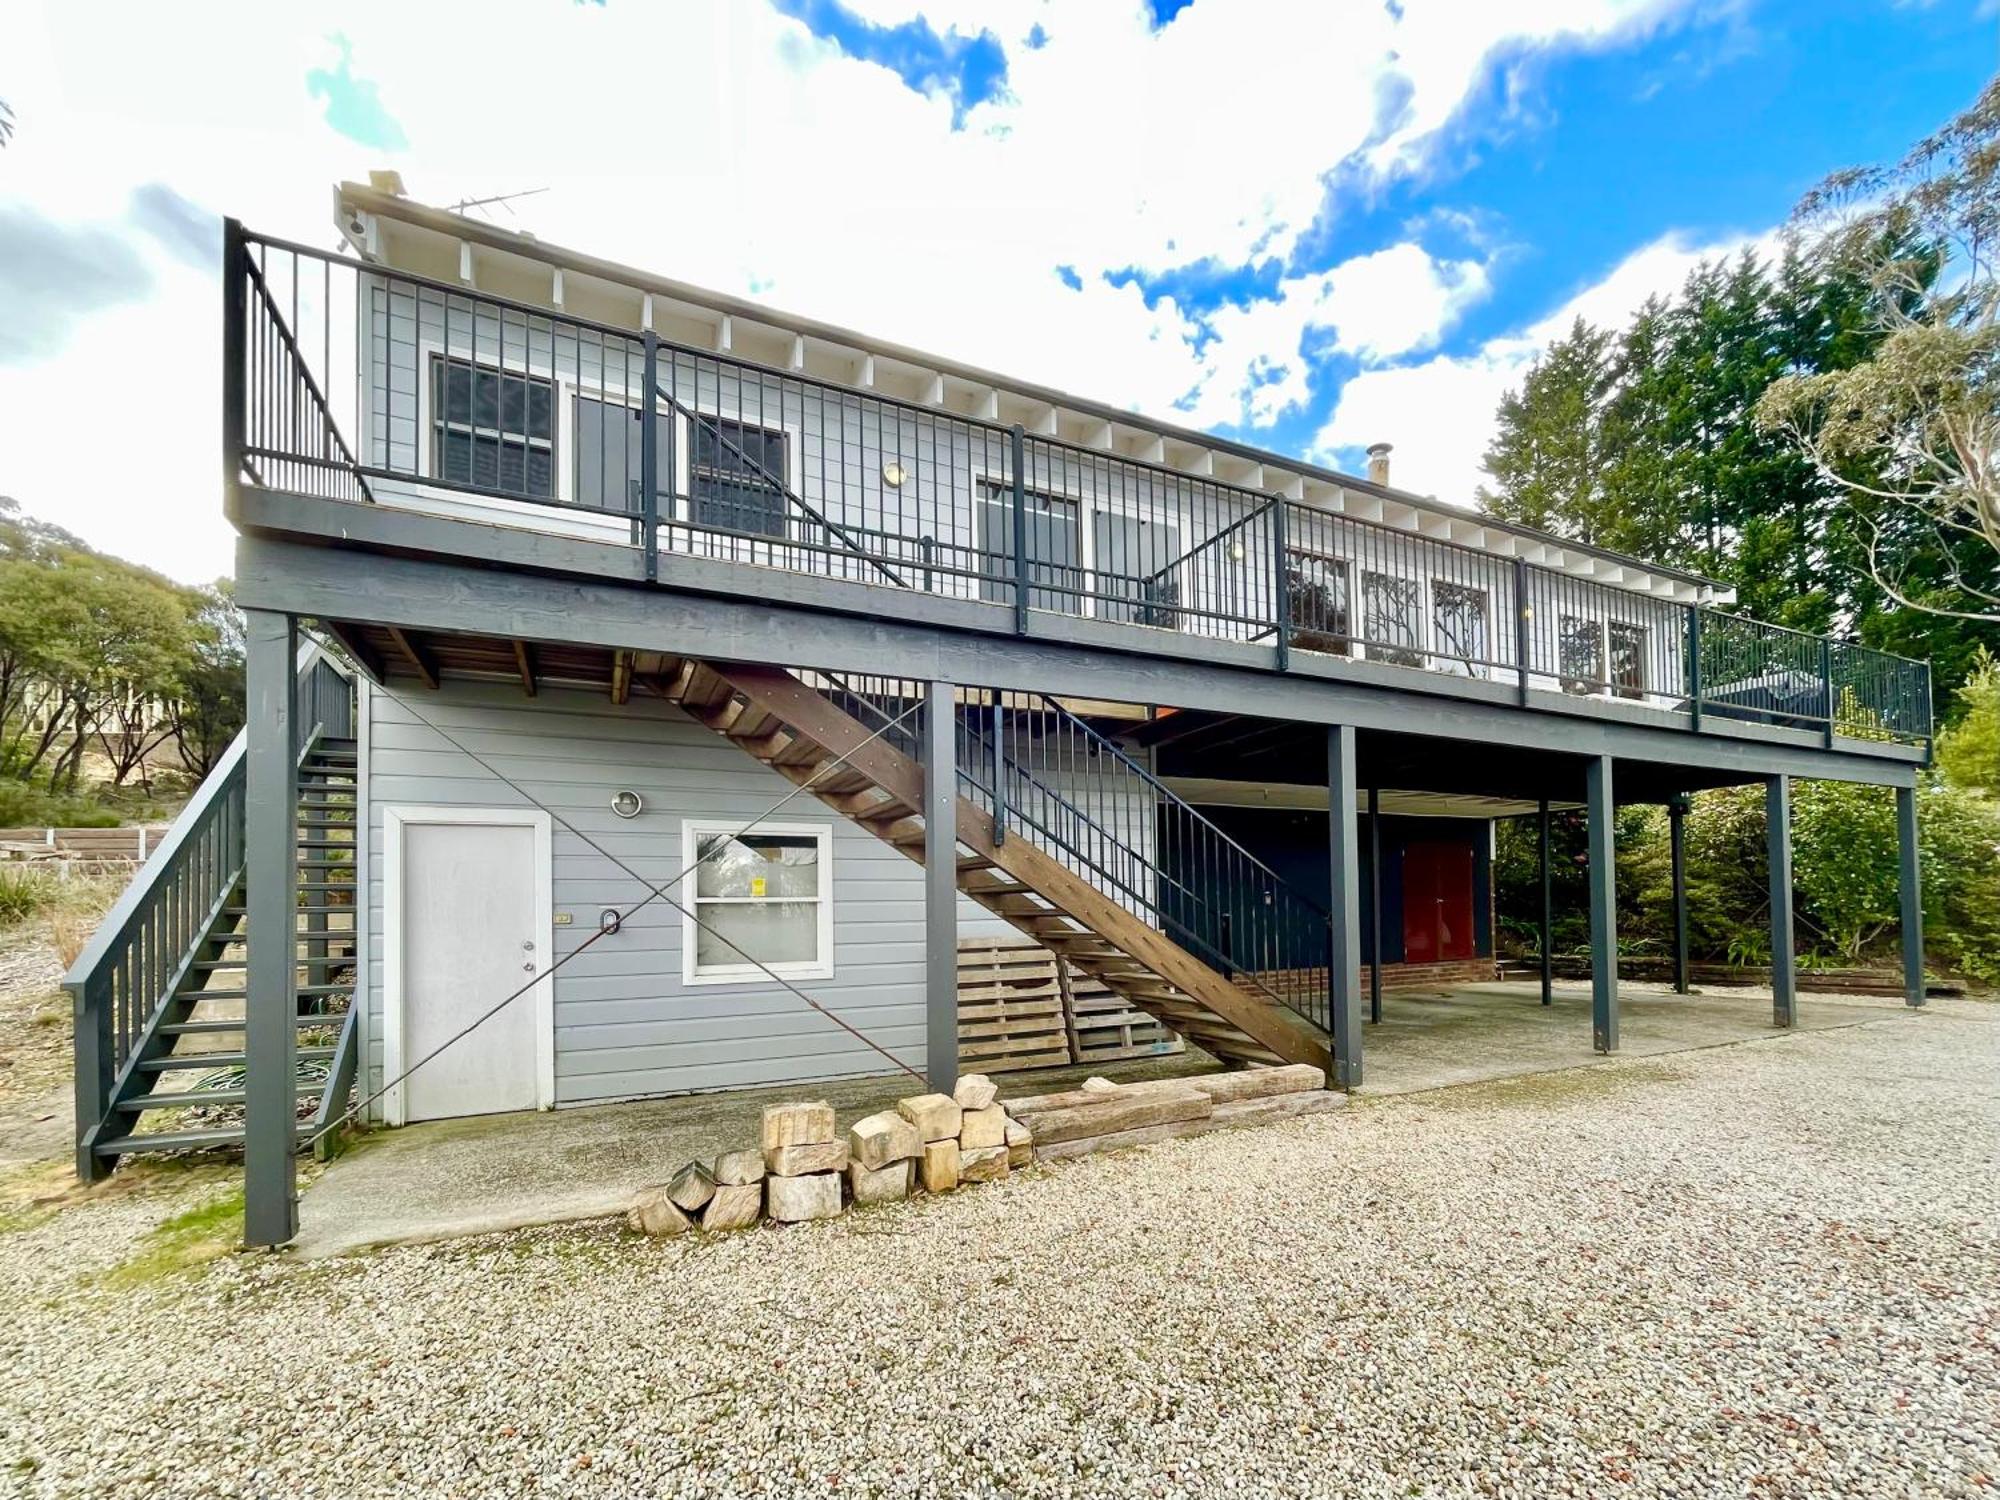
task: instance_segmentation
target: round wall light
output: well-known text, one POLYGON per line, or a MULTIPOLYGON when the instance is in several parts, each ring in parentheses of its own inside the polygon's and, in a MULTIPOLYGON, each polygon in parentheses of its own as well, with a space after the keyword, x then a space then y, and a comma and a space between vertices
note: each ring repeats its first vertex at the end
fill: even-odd
POLYGON ((882 479, 889 487, 900 488, 907 480, 908 474, 903 465, 897 460, 891 459, 884 462, 881 471, 882 479))
POLYGON ((643 800, 635 790, 626 789, 616 792, 610 802, 610 809, 619 817, 629 819, 637 816, 643 809, 643 800))

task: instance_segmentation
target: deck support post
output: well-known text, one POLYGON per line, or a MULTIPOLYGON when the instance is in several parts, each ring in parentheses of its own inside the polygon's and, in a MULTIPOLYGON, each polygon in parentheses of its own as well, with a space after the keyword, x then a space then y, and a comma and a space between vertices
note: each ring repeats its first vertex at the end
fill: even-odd
POLYGON ((1911 1008, 1925 1005, 1923 925, 1916 792, 1915 787, 1899 787, 1896 791, 1900 878, 1899 882, 1900 916, 1905 1000, 1911 1008))
POLYGON ((1791 835, 1791 788, 1789 775, 1781 774, 1770 777, 1766 784, 1767 839, 1769 874, 1771 973, 1775 1027, 1786 1028, 1794 1024, 1796 1005, 1796 960, 1795 955, 1791 835))
POLYGON ((295 698, 296 622, 289 614, 253 609, 245 611, 247 748, 245 821, 246 993, 245 1243, 253 1247, 282 1245, 296 1235, 295 1086, 297 1026, 297 718, 295 698))
POLYGON ((1382 922, 1381 899, 1382 890, 1379 788, 1371 784, 1368 790, 1368 807, 1370 850, 1370 922, 1371 926, 1369 1007, 1371 1024, 1379 1024, 1382 1017, 1382 922))
POLYGON ((1594 1050, 1608 1055, 1618 1047, 1618 951, 1615 924, 1615 859, 1613 766, 1611 756, 1593 756, 1586 766, 1586 795, 1588 830, 1588 871, 1594 1050))
POLYGON ((1538 818, 1538 839, 1540 902, 1539 938, 1540 960, 1540 1003, 1544 1006, 1552 1006, 1552 899, 1551 816, 1548 798, 1542 798, 1539 803, 1538 818))
POLYGON ((1685 856, 1685 818, 1689 807, 1686 794, 1676 794, 1668 803, 1673 924, 1673 991, 1685 995, 1690 993, 1689 946, 1685 856))
POLYGON ((927 687, 924 720, 924 856, 927 1076, 932 1090, 949 1094, 957 1082, 959 1048, 957 986, 957 786, 955 696, 952 684, 933 680, 927 687))
POLYGON ((1360 879, 1356 822, 1357 776, 1357 731, 1353 725, 1331 725, 1327 731, 1328 831, 1330 860, 1329 921, 1329 1018, 1333 1039, 1336 1086, 1347 1090, 1363 1082, 1359 984, 1359 911, 1360 879))

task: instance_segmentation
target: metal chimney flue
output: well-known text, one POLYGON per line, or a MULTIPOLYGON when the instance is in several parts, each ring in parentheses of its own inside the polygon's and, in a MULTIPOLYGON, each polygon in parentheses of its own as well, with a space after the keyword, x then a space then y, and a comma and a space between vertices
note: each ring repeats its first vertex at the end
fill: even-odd
POLYGON ((1392 450, 1392 444, 1385 442, 1376 442, 1367 448, 1367 471, 1370 482, 1387 487, 1390 481, 1390 467, 1389 456, 1392 450))

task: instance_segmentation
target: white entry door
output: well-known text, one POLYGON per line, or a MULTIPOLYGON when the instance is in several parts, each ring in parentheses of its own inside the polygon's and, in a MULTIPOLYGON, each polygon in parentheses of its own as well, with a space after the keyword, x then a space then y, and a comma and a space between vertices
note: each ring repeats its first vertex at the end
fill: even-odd
POLYGON ((390 1091, 386 1111, 392 1123, 549 1107, 553 1102, 553 1065, 549 822, 545 814, 510 809, 385 809, 385 1068, 389 1078, 414 1067, 405 1082, 390 1091), (531 987, 462 1037, 461 1033, 525 984, 531 987))

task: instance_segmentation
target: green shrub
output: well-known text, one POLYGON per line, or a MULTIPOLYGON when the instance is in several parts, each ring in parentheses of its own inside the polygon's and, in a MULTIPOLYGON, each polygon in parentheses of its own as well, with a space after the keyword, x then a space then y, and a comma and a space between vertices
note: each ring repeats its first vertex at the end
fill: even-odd
POLYGON ((0 776, 0 827, 47 826, 70 827, 114 827, 124 821, 119 813, 94 797, 81 794, 50 793, 37 784, 0 776))
POLYGON ((27 920, 54 906, 62 895, 60 881, 53 875, 29 865, 16 863, 0 865, 0 926, 11 925, 27 920))

